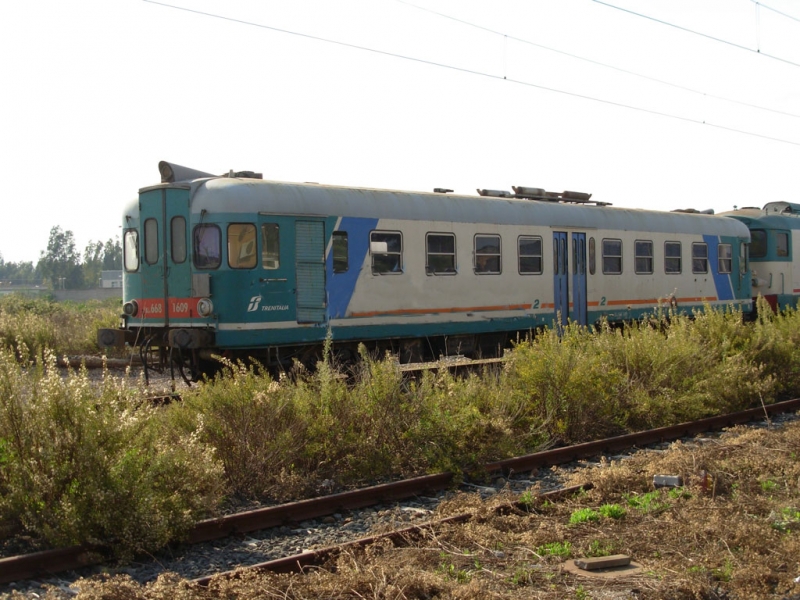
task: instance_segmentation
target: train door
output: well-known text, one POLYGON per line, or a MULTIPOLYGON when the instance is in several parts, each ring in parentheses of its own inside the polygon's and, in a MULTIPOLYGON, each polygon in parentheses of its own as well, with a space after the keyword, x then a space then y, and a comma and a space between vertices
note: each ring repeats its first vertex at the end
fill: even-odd
POLYGON ((297 323, 325 323, 327 302, 326 303, 325 234, 325 229, 323 220, 296 220, 295 249, 295 265, 297 281, 297 323))
POLYGON ((258 289, 260 293, 250 297, 247 309, 247 313, 257 313, 257 316, 248 316, 248 321, 293 321, 295 317, 295 274, 294 270, 295 254, 295 222, 293 218, 274 215, 260 215, 258 236, 261 253, 261 263, 258 273, 258 289))
POLYGON ((141 272, 142 290, 140 312, 142 318, 152 325, 168 325, 170 316, 189 316, 175 314, 170 309, 170 299, 189 299, 191 288, 191 274, 188 259, 186 217, 188 210, 188 191, 180 188, 160 188, 141 193, 139 203, 141 222, 141 272))
POLYGON ((164 194, 164 218, 163 237, 166 241, 164 248, 164 260, 166 277, 165 292, 167 315, 167 319, 183 319, 196 316, 196 307, 190 300, 192 296, 192 280, 187 219, 189 208, 189 197, 188 190, 182 189, 165 189, 164 194))
POLYGON ((554 301, 555 319, 557 325, 566 325, 569 317, 569 294, 567 236, 567 232, 554 232, 553 237, 554 273, 554 301))
POLYGON ((572 288, 573 292, 572 313, 572 319, 581 325, 587 325, 587 286, 586 263, 586 234, 573 232, 572 235, 572 288))

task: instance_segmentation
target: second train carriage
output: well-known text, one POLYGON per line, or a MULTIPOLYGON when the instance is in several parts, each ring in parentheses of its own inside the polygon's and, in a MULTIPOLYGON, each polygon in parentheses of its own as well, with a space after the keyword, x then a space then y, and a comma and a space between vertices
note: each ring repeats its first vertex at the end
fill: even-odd
POLYGON ((668 304, 684 312, 703 305, 735 305, 748 312, 753 302, 747 261, 748 229, 742 222, 724 217, 616 208, 589 201, 589 194, 553 194, 530 188, 515 188, 515 193, 482 191, 482 196, 411 192, 265 181, 246 173, 217 177, 161 162, 162 184, 141 188, 138 199, 127 207, 123 218, 124 276, 124 318, 120 330, 100 330, 101 345, 130 344, 184 353, 198 360, 217 353, 253 357, 278 365, 319 346, 329 334, 338 350, 353 351, 360 341, 397 352, 407 361, 448 354, 489 354, 518 333, 571 320, 582 324, 638 318, 668 304))
POLYGON ((753 296, 762 295, 774 311, 797 306, 800 298, 800 260, 794 260, 795 254, 794 249, 800 250, 800 204, 784 202, 769 202, 762 208, 749 207, 722 214, 743 221, 751 231, 751 241, 749 253, 751 267, 753 296))

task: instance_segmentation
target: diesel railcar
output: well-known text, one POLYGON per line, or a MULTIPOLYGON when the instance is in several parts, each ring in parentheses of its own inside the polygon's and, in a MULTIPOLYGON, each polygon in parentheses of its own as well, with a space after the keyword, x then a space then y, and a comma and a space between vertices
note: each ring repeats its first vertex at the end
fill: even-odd
POLYGON ((752 309, 752 295, 747 253, 751 233, 741 220, 709 215, 616 208, 576 192, 550 193, 538 188, 516 187, 511 191, 479 190, 479 196, 459 195, 443 189, 428 193, 267 181, 251 171, 216 176, 161 162, 162 183, 142 188, 123 214, 124 303, 121 328, 101 330, 97 338, 103 347, 127 343, 157 354, 162 362, 180 358, 196 369, 214 354, 255 358, 275 367, 314 356, 328 335, 339 353, 353 353, 359 343, 397 353, 404 362, 454 354, 493 354, 510 339, 540 327, 571 321, 583 324, 636 319, 665 305, 684 312, 705 304, 752 309))
POLYGON ((800 260, 794 260, 794 248, 800 249, 800 204, 778 201, 767 203, 763 208, 747 207, 721 214, 741 221, 747 225, 751 234, 751 241, 749 251, 753 295, 764 297, 774 311, 789 308, 797 308, 800 295, 800 260))

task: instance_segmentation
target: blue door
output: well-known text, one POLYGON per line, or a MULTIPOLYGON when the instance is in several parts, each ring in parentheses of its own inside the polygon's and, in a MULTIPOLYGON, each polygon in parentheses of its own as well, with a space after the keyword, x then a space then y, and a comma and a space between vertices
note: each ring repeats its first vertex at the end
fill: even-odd
POLYGON ((573 232, 572 235, 572 288, 573 292, 572 311, 571 318, 580 325, 587 325, 587 286, 586 263, 586 234, 573 232))
POLYGON ((569 317, 569 296, 567 234, 566 232, 554 232, 553 237, 554 273, 554 299, 555 321, 557 325, 566 325, 569 317))

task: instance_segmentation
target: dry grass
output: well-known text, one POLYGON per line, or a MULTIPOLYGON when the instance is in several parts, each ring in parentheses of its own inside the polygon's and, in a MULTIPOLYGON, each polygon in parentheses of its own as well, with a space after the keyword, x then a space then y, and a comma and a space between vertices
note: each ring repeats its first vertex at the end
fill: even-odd
POLYGON ((485 502, 473 495, 460 495, 441 507, 439 517, 469 511, 476 515, 468 524, 443 527, 403 546, 384 542, 360 552, 341 555, 333 565, 301 575, 247 574, 234 581, 217 580, 206 590, 167 575, 144 587, 124 578, 82 583, 79 600, 122 598, 134 600, 271 598, 278 599, 324 598, 383 599, 438 598, 466 599, 509 598, 647 598, 796 598, 800 588, 793 580, 800 575, 800 423, 778 430, 735 429, 717 440, 699 444, 674 444, 664 453, 642 452, 631 459, 571 473, 565 484, 593 481, 596 488, 565 501, 549 504, 534 503, 528 512, 514 507, 519 498, 507 492, 485 502), (626 553, 644 568, 639 574, 614 580, 575 575, 563 568, 572 557, 626 553), (682 475, 686 485, 676 490, 652 490, 654 474, 682 475), (588 509, 609 515, 571 525, 577 512, 588 509))

